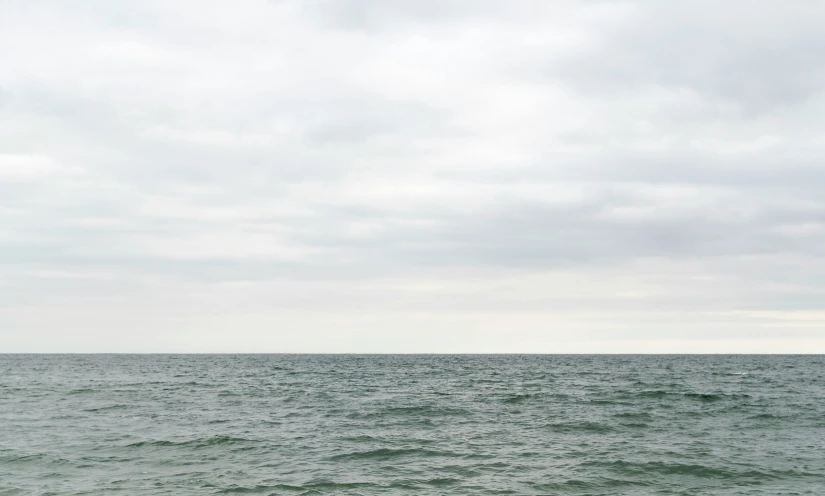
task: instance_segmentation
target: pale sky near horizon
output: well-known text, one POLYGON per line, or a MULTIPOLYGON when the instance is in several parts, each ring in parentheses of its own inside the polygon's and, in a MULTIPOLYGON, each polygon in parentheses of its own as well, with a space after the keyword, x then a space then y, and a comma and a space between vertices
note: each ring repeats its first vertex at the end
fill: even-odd
POLYGON ((688 352, 825 353, 825 2, 820 1, 394 0, 85 1, 7 0, 0 2, 0 352, 688 352))

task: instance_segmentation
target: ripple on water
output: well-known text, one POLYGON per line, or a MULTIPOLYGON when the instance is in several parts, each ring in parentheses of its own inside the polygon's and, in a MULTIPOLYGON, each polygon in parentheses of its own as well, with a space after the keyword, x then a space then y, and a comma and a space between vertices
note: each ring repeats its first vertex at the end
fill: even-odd
POLYGON ((308 356, 289 355, 155 356, 0 356, 0 495, 76 495, 87 494, 194 495, 209 494, 382 495, 386 494, 515 495, 799 494, 820 495, 825 474, 825 365, 823 357, 753 356, 308 356))

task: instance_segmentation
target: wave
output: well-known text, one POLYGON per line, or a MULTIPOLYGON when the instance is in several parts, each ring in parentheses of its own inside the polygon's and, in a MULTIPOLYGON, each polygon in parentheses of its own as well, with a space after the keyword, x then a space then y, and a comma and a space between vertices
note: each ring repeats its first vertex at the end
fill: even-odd
POLYGON ((389 484, 388 488, 395 489, 408 489, 412 490, 419 489, 423 489, 422 486, 439 487, 447 487, 462 483, 460 479, 445 477, 441 478, 426 479, 420 480, 412 479, 408 479, 400 481, 395 481, 389 484))
POLYGON ((422 416, 431 417, 464 415, 468 413, 465 409, 449 407, 440 407, 432 405, 421 405, 419 406, 390 407, 368 412, 356 412, 348 414, 347 417, 355 419, 371 419, 398 416, 422 416))
POLYGON ((792 470, 775 470, 771 471, 751 469, 747 470, 738 470, 697 464, 657 461, 640 462, 615 461, 611 462, 589 462, 582 464, 588 466, 598 466, 607 468, 616 473, 637 476, 647 474, 654 474, 670 476, 689 476, 698 478, 741 481, 752 480, 760 480, 764 481, 805 476, 814 476, 815 474, 802 473, 792 470))
POLYGON ((342 491, 348 491, 343 494, 349 494, 349 491, 378 487, 376 484, 367 482, 337 482, 325 480, 320 480, 316 481, 311 481, 305 484, 300 485, 284 484, 250 486, 252 487, 237 486, 224 489, 217 492, 218 494, 249 493, 264 492, 271 495, 271 491, 278 491, 299 492, 302 494, 315 494, 319 491, 327 492, 332 491, 340 495, 342 491))
POLYGON ((632 412, 622 412, 614 414, 613 417, 625 419, 638 420, 653 420, 653 415, 647 412, 636 412, 630 411, 632 412))
POLYGON ((5 464, 20 464, 24 465, 31 464, 38 467, 49 466, 67 466, 72 465, 71 461, 64 458, 50 456, 42 453, 30 454, 15 454, 0 454, 0 465, 5 464))
POLYGON ((503 403, 509 404, 513 404, 520 403, 535 397, 535 394, 518 394, 509 396, 502 400, 503 403))
POLYGON ((683 393, 686 398, 696 399, 705 402, 711 402, 727 400, 737 400, 746 399, 750 398, 750 395, 744 394, 733 394, 711 393, 683 393))
POLYGON ((383 448, 363 451, 356 451, 332 456, 327 459, 334 461, 355 460, 386 460, 407 457, 460 457, 464 455, 452 452, 432 450, 417 448, 403 448, 399 449, 383 448))
POLYGON ((254 443, 255 441, 250 439, 227 436, 211 436, 213 437, 200 438, 184 441, 154 440, 142 441, 125 445, 126 448, 163 447, 183 447, 200 448, 216 446, 224 446, 238 444, 254 443))
POLYGON ((532 489, 543 492, 552 491, 559 491, 564 492, 573 491, 607 489, 615 489, 621 487, 643 487, 652 486, 648 481, 620 479, 600 477, 591 481, 576 479, 571 479, 561 482, 539 483, 530 483, 528 484, 532 489))
POLYGON ((342 441, 349 442, 355 442, 359 443, 370 442, 376 442, 380 440, 372 436, 366 435, 360 435, 358 436, 350 436, 341 438, 342 441))
POLYGON ((590 421, 575 421, 573 422, 562 422, 550 423, 545 426, 548 427, 555 431, 564 432, 579 432, 604 433, 613 432, 615 428, 607 424, 590 421))
POLYGON ((92 394, 101 392, 101 391, 97 389, 87 388, 79 388, 75 389, 72 389, 65 394, 70 395, 79 395, 92 394))
POLYGON ((101 407, 89 408, 82 410, 85 412, 95 413, 96 412, 103 412, 113 410, 126 409, 130 408, 130 405, 120 404, 116 404, 112 405, 104 406, 101 407))
POLYGON ((374 490, 383 492, 397 490, 424 490, 428 488, 446 488, 462 483, 460 479, 445 477, 437 477, 426 479, 404 479, 392 481, 381 485, 369 482, 338 482, 326 480, 312 481, 301 485, 283 484, 268 485, 264 484, 245 486, 238 485, 218 490, 215 494, 255 494, 259 493, 272 494, 290 493, 313 494, 318 492, 338 494, 348 494, 352 491, 374 490))
POLYGON ((751 398, 751 396, 746 394, 724 393, 707 393, 685 392, 662 390, 647 390, 639 392, 625 392, 625 396, 635 396, 644 398, 661 399, 671 397, 680 397, 697 400, 704 402, 712 402, 726 400, 738 400, 751 398))
POLYGON ((21 489, 15 488, 8 488, 0 487, 0 496, 15 496, 29 494, 28 492, 21 489))

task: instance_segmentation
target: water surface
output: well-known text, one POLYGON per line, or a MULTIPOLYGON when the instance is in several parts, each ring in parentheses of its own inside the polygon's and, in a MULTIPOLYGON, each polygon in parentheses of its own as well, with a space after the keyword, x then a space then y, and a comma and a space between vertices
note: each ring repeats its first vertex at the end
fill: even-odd
POLYGON ((0 355, 0 495, 27 494, 94 495, 315 494, 584 495, 720 494, 731 495, 825 495, 825 356, 595 356, 111 355, 0 355))

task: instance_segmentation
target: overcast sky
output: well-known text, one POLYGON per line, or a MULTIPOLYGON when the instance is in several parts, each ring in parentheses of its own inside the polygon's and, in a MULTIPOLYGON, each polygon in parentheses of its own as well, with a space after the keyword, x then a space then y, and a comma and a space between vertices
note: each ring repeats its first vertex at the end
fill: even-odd
POLYGON ((756 1, 338 0, 124 1, 7 0, 0 2, 0 351, 65 352, 825 352, 825 1, 756 1))

